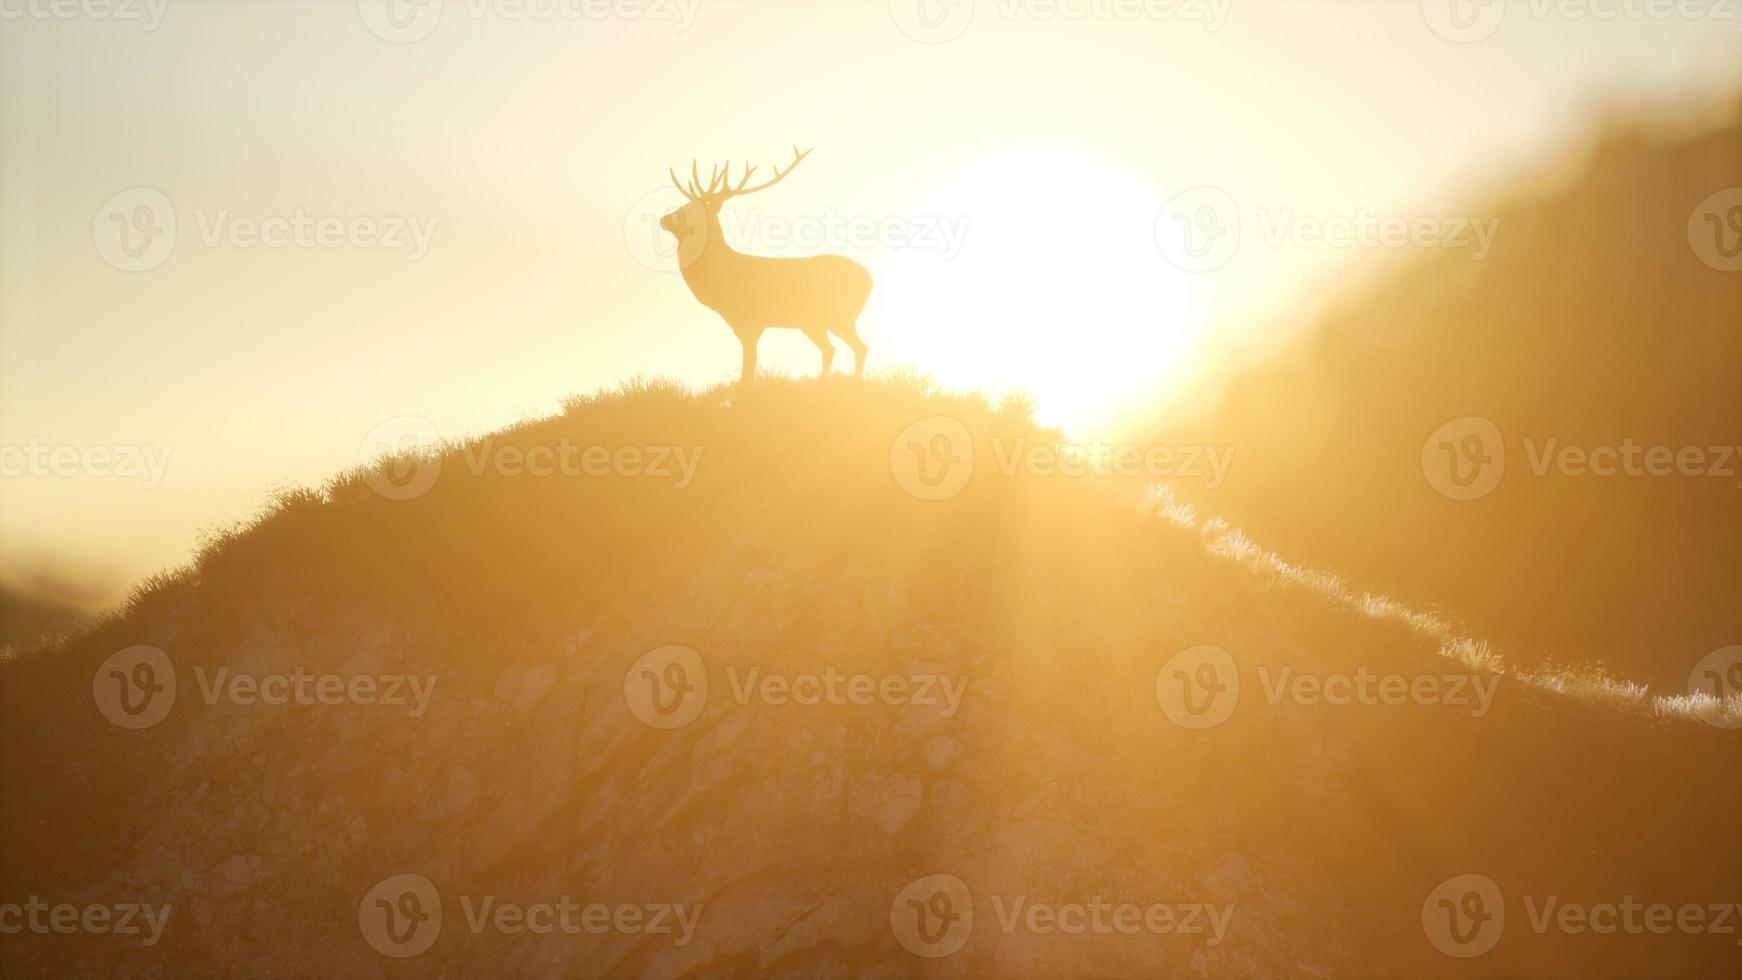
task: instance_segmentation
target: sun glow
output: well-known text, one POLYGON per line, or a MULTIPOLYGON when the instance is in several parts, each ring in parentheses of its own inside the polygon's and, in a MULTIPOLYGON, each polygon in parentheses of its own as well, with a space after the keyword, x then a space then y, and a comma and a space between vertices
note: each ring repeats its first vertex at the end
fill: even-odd
POLYGON ((911 209, 914 220, 944 223, 956 230, 957 250, 912 247, 894 250, 878 270, 871 314, 887 357, 898 363, 913 362, 946 387, 1025 392, 1034 399, 1038 420, 1083 438, 1103 434, 1131 412, 1179 390, 1190 374, 1203 319, 1192 278, 1167 262, 1154 244, 1153 221, 1162 201, 1156 189, 1118 163, 1075 150, 1046 146, 1018 148, 976 160, 933 185, 911 209))

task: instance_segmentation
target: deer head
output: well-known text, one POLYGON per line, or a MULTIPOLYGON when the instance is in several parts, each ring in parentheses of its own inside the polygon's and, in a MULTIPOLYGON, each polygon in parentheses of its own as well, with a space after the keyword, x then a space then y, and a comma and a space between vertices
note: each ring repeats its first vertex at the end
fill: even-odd
POLYGON ((764 190, 777 184, 792 172, 811 151, 800 151, 794 146, 794 160, 784 169, 776 167, 772 178, 754 186, 749 183, 758 168, 746 162, 744 171, 737 183, 733 185, 729 172, 731 164, 712 168, 706 184, 700 178, 698 165, 692 161, 690 180, 686 183, 680 180, 675 171, 667 169, 672 182, 686 199, 686 204, 662 217, 659 225, 679 240, 681 247, 717 239, 719 235, 718 212, 724 203, 733 198, 764 190))

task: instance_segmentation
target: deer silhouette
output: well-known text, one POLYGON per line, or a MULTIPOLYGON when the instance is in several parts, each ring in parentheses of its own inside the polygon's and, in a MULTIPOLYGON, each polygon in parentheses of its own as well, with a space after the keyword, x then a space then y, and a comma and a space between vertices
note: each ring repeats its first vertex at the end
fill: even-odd
POLYGON ((705 185, 694 162, 688 186, 669 168, 671 180, 688 202, 660 219, 660 226, 677 239, 679 263, 685 283, 698 301, 721 315, 743 344, 742 382, 749 382, 755 374, 758 342, 765 328, 798 328, 818 347, 822 356, 822 374, 829 374, 835 353, 829 334, 840 337, 855 353, 855 376, 863 373, 868 348, 857 335, 857 320, 873 288, 871 276, 861 265, 838 254, 786 259, 748 255, 734 250, 725 239, 718 213, 727 200, 767 189, 784 180, 811 152, 794 149, 794 160, 784 170, 776 166, 773 178, 753 187, 748 184, 757 168, 747 164, 736 186, 730 180, 729 165, 713 168, 705 185))

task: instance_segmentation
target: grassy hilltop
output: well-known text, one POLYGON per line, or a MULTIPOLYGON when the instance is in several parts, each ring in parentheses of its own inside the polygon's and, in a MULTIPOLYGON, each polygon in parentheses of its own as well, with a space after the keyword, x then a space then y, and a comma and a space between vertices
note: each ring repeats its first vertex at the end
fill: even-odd
POLYGON ((287 494, 75 640, 0 664, 0 901, 145 901, 172 909, 155 945, 87 935, 6 936, 5 974, 411 976, 1110 976, 1725 975, 1740 963, 1731 936, 1536 934, 1522 896, 1589 902, 1732 902, 1742 873, 1740 733, 1696 720, 1719 710, 1585 677, 1529 676, 1509 669, 1504 654, 1425 615, 1275 558, 1228 526, 1136 481, 1000 471, 1012 447, 1055 444, 1019 400, 997 406, 909 381, 768 381, 743 394, 647 385, 574 401, 558 416, 340 476, 321 489, 287 494), (519 902, 700 903, 694 934, 473 932, 464 896, 519 902), (1231 909, 1224 933, 1065 934, 1004 925, 1016 896, 1031 902, 1196 903, 1231 909), (1437 884, 1465 872, 1489 875, 1508 896, 1506 935, 1485 957, 1451 959, 1424 937, 1422 906, 1437 884), (301 674, 428 680, 422 705, 263 703, 206 693, 217 671, 257 678, 301 674), (358 909, 377 882, 401 873, 424 876, 441 892, 441 934, 415 958, 384 957, 365 940, 358 909), (142 643, 162 650, 175 669, 176 698, 161 723, 131 731, 108 722, 94 700, 93 675, 116 652, 142 643), (892 928, 891 903, 913 879, 952 874, 973 893, 973 932, 953 956, 917 958, 892 928), (1228 651, 1241 689, 1222 723, 1197 730, 1175 722, 1165 693, 1175 656, 1204 644, 1228 651), (903 475, 904 431, 942 415, 972 434, 974 468, 958 494, 922 501, 903 475), (672 644, 695 651, 708 685, 694 717, 673 728, 648 725, 633 698, 645 654, 672 644), (798 704, 744 688, 749 675, 935 678, 956 700, 893 695, 798 704), (1268 694, 1286 677, 1394 676, 1487 695, 1347 705, 1268 694), (586 472, 579 450, 685 449, 690 477, 586 472), (523 467, 567 448, 580 470, 537 477, 523 467))

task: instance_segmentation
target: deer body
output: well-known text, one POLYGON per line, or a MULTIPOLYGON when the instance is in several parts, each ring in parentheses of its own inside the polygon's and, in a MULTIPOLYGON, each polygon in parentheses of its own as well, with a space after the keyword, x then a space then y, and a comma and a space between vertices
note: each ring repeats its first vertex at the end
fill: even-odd
MULTIPOLYGON (((763 331, 770 328, 798 328, 820 349, 823 373, 829 373, 835 352, 829 335, 839 336, 855 353, 855 375, 863 373, 867 349, 856 332, 856 322, 869 296, 873 282, 867 270, 847 257, 831 255, 791 258, 775 258, 742 254, 727 244, 717 213, 726 199, 744 193, 753 168, 748 168, 741 183, 734 189, 718 174, 704 186, 697 177, 688 188, 679 183, 690 203, 661 219, 661 226, 679 240, 678 255, 684 281, 698 301, 721 315, 743 344, 742 381, 748 382, 755 374, 757 344, 763 331)), ((792 166, 755 190, 772 186, 793 169, 805 154, 799 153, 792 166)))

